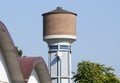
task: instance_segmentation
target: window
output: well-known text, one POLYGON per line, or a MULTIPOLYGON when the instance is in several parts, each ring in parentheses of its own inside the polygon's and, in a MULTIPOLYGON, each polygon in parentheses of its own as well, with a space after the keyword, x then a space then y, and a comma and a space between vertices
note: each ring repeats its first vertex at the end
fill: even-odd
POLYGON ((58 45, 52 45, 54 46, 49 46, 50 51, 57 51, 58 49, 58 45))
POLYGON ((69 50, 69 46, 65 45, 60 45, 60 50, 69 50))

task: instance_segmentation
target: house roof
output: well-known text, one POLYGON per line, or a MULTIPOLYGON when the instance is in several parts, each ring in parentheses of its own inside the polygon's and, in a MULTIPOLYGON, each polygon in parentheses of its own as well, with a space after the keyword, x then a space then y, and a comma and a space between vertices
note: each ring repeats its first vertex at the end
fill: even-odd
POLYGON ((21 68, 25 81, 27 82, 33 69, 35 69, 39 78, 40 82, 43 83, 50 83, 50 78, 48 70, 46 65, 42 57, 20 57, 19 60, 21 68))
POLYGON ((14 42, 13 42, 11 37, 5 25, 0 21, 0 49, 3 55, 3 57, 5 61, 12 83, 25 83, 25 79, 28 79, 33 69, 35 68, 35 69, 40 80, 40 83, 51 83, 49 73, 46 65, 42 57, 23 57, 19 58, 18 55, 18 54, 15 47, 14 42))
POLYGON ((7 30, 4 24, 0 21, 0 32, 2 30, 3 31, 7 31, 7 30))
POLYGON ((18 60, 18 54, 15 48, 15 46, 9 33, 5 25, 0 21, 0 49, 3 55, 3 57, 7 66, 8 71, 11 78, 12 83, 20 82, 23 83, 24 81, 21 71, 20 66, 18 60))
POLYGON ((41 15, 45 16, 43 15, 55 14, 61 14, 59 13, 64 14, 72 14, 76 15, 78 14, 65 10, 61 8, 63 7, 56 7, 58 8, 54 10, 43 14, 41 15))

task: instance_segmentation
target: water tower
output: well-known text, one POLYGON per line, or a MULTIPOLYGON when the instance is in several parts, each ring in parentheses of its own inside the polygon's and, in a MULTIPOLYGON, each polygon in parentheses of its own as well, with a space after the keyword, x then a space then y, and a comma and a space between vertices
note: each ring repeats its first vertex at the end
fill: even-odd
POLYGON ((76 16, 77 14, 70 12, 65 10, 60 7, 56 7, 58 8, 50 12, 42 14, 43 18, 43 40, 47 42, 49 50, 48 53, 49 53, 48 60, 49 71, 51 76, 52 83, 72 83, 72 75, 71 58, 71 51, 72 53, 71 45, 76 39, 76 16))

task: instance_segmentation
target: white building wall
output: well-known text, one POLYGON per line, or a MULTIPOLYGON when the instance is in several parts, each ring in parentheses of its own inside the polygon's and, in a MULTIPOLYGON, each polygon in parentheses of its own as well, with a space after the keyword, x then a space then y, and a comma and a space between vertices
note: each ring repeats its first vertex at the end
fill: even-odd
POLYGON ((5 63, 2 52, 1 51, 0 49, 0 83, 11 83, 10 77, 8 71, 8 70, 5 63))
POLYGON ((38 76, 35 70, 36 69, 33 69, 28 81, 28 83, 40 83, 38 76))

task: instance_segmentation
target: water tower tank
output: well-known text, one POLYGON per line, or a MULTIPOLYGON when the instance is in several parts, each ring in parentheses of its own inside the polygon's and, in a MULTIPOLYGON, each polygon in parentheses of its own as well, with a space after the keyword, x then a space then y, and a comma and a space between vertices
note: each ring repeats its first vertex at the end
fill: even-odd
POLYGON ((70 12, 65 10, 60 7, 57 7, 57 9, 47 13, 42 14, 43 16, 43 40, 46 41, 52 39, 62 39, 60 38, 65 39, 70 39, 74 41, 76 40, 76 16, 77 14, 70 12))

